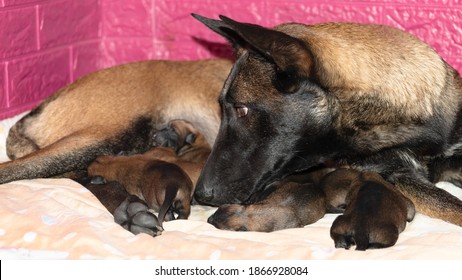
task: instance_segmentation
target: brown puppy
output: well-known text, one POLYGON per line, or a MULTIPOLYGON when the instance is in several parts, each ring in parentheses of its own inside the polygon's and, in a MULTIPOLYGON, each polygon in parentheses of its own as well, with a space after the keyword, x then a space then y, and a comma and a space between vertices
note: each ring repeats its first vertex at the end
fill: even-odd
POLYGON ((227 204, 220 206, 213 215, 209 217, 208 222, 218 228, 226 230, 245 231, 252 231, 269 232, 289 228, 298 228, 315 222, 324 216, 326 207, 325 197, 321 189, 312 183, 300 183, 289 181, 276 183, 269 187, 263 194, 263 198, 252 204, 245 205, 235 204, 227 204))
POLYGON ((107 155, 116 154, 122 151, 129 153, 143 153, 152 146, 152 137, 158 129, 165 126, 172 119, 186 119, 202 132, 209 143, 213 143, 219 126, 220 112, 216 99, 232 64, 226 60, 216 59, 197 61, 146 61, 120 65, 93 73, 60 90, 23 118, 11 128, 7 141, 7 152, 12 161, 0 164, 0 183, 21 179, 56 176, 75 170, 83 170, 99 155, 107 155))
POLYGON ((267 232, 289 228, 294 228, 301 227, 315 222, 324 216, 326 209, 326 202, 324 193, 318 186, 323 177, 334 169, 323 166, 300 174, 290 176, 283 180, 272 184, 266 188, 264 192, 258 194, 253 198, 251 203, 245 205, 237 204, 227 204, 220 206, 216 212, 207 221, 216 227, 221 229, 241 231, 258 231, 267 232))
MULTIPOLYGON (((114 180, 122 184, 129 193, 143 199, 148 203, 147 207, 142 206, 142 202, 132 198, 117 200, 118 211, 114 212, 115 221, 134 233, 143 232, 153 235, 158 235, 159 230, 155 225, 162 229, 162 223, 169 208, 173 203, 173 210, 179 211, 179 218, 185 218, 189 215, 190 203, 193 191, 201 170, 211 150, 210 146, 203 135, 188 122, 184 120, 173 120, 164 128, 156 132, 153 140, 155 145, 166 145, 170 147, 156 147, 141 155, 112 157, 108 156, 99 156, 88 168, 89 177, 101 176, 110 181, 114 180), (145 212, 148 207, 159 211, 158 219, 145 212), (141 214, 129 209, 135 207, 141 214), (178 172, 179 168, 187 174, 188 179, 183 172, 178 172), (187 210, 186 215, 182 216, 183 210, 187 210)), ((104 205, 114 205, 112 198, 101 195, 101 200, 104 205)), ((99 186, 92 186, 93 192, 99 186)), ((170 215, 166 218, 170 220, 174 217, 170 215)), ((101 187, 107 188, 104 183, 101 187)))
POLYGON ((115 211, 120 205, 129 195, 129 194, 125 189, 123 185, 118 182, 114 181, 109 181, 111 182, 106 182, 102 184, 93 184, 90 182, 84 184, 87 189, 91 192, 98 198, 105 198, 99 200, 112 215, 115 211))
POLYGON ((325 176, 320 185, 326 196, 328 210, 333 210, 337 212, 345 210, 344 214, 336 218, 331 228, 331 237, 333 238, 336 248, 342 248, 349 249, 352 245, 356 245, 356 250, 365 250, 369 248, 381 248, 393 246, 398 239, 399 234, 404 230, 407 222, 412 221, 415 214, 415 208, 412 202, 397 191, 395 187, 383 179, 379 174, 372 172, 361 172, 350 169, 339 169, 325 176))
MULTIPOLYGON (((160 235, 164 229, 163 229, 162 224, 153 213, 150 212, 147 204, 138 197, 134 195, 130 195, 125 189, 123 185, 115 181, 106 182, 97 184, 90 183, 86 183, 85 187, 91 191, 95 195, 114 217, 115 222, 131 232, 137 234, 142 232, 154 236, 160 235)), ((165 207, 172 204, 164 200, 165 207)))
MULTIPOLYGON (((103 177, 106 181, 116 181, 123 185, 126 190, 129 194, 135 195, 146 202, 150 209, 159 212, 158 220, 161 224, 171 206, 172 210, 177 213, 179 219, 187 219, 190 213, 190 203, 193 192, 193 185, 189 177, 181 168, 174 164, 159 160, 152 159, 151 157, 143 155, 133 155, 131 156, 99 156, 88 168, 88 175, 92 177, 97 176, 103 177)), ((167 220, 173 219, 170 215, 167 220)))

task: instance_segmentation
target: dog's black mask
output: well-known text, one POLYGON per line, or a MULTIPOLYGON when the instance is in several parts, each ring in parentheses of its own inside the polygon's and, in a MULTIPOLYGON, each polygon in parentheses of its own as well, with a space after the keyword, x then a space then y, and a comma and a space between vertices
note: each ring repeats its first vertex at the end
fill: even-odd
POLYGON ((225 17, 221 17, 222 21, 213 20, 193 15, 210 28, 231 41, 235 48, 238 58, 225 84, 219 99, 222 110, 222 121, 215 144, 197 185, 195 196, 198 201, 205 204, 218 205, 229 203, 250 203, 255 195, 271 183, 292 173, 310 168, 321 161, 332 142, 331 127, 332 112, 324 91, 314 82, 315 77, 312 73, 312 63, 311 54, 302 41, 278 31, 264 28, 256 25, 239 23, 225 17))

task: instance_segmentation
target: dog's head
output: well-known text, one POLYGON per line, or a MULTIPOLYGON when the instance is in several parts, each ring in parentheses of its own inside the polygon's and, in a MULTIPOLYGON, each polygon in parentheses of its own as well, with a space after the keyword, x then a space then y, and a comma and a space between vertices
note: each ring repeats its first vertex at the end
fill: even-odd
POLYGON ((311 52, 301 40, 276 30, 268 29, 255 25, 237 22, 222 16, 220 21, 193 15, 199 20, 213 30, 231 41, 237 54, 237 60, 225 84, 219 99, 222 110, 222 122, 211 154, 202 173, 196 189, 196 197, 199 202, 215 205, 251 202, 254 194, 262 190, 272 182, 292 173, 304 170, 318 163, 321 157, 328 149, 330 141, 329 137, 331 113, 323 88, 316 83, 316 77, 311 52))

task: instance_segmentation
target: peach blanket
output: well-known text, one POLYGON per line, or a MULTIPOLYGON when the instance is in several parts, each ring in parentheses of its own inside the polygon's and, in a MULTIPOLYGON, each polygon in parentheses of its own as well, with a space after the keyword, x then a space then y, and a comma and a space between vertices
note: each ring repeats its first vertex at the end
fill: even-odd
MULTIPOLYGON (((330 259, 462 259, 462 228, 418 214, 401 235, 396 245, 391 248, 361 252, 352 250, 336 249, 329 235, 329 227, 337 215, 329 214, 317 222, 304 228, 282 230, 270 233, 221 231, 206 223, 206 218, 214 212, 215 208, 194 205, 190 219, 173 221, 164 223, 165 231, 161 236, 154 238, 144 234, 134 235, 114 223, 112 215, 105 209, 93 195, 82 186, 68 179, 37 179, 17 181, 0 186, 0 259, 199 259, 203 260, 232 259, 311 259, 319 260, 330 259)), ((462 199, 462 190, 448 183, 439 183, 438 186, 446 189, 462 199)), ((13 121, 7 120, 0 124, 0 134, 4 138, 9 127, 13 121)), ((1 159, 5 160, 3 148, 4 140, 0 140, 1 159)))

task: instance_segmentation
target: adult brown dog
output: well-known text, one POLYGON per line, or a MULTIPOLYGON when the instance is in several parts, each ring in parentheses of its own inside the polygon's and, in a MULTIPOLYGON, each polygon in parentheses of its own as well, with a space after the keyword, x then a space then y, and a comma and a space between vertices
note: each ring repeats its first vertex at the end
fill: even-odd
MULTIPOLYGON (((238 22, 223 16, 216 20, 193 15, 214 31, 231 41, 237 54, 237 59, 225 84, 219 99, 222 109, 222 121, 215 144, 197 185, 195 196, 199 202, 215 205, 234 203, 251 203, 255 193, 263 191, 265 187, 287 175, 303 171, 328 161, 349 165, 358 170, 377 172, 409 198, 420 212, 462 226, 462 201, 432 183, 445 177, 461 187, 462 148, 462 78, 431 47, 412 35, 391 27, 349 23, 331 23, 312 25, 289 23, 269 29, 256 25, 238 22)), ((374 235, 374 229, 365 229, 367 234, 374 235)))
POLYGON ((146 152, 152 145, 152 137, 158 129, 164 127, 171 119, 186 119, 204 134, 209 143, 213 143, 219 126, 220 112, 216 99, 233 63, 226 60, 217 59, 197 61, 148 61, 126 64, 93 73, 60 90, 23 118, 11 128, 7 141, 7 152, 12 161, 0 164, 0 184, 15 180, 43 177, 60 176, 67 172, 86 169, 89 163, 99 155, 117 154, 122 151, 129 154, 146 152))

